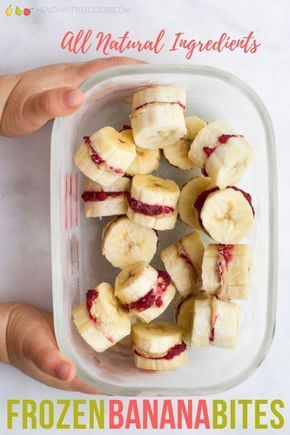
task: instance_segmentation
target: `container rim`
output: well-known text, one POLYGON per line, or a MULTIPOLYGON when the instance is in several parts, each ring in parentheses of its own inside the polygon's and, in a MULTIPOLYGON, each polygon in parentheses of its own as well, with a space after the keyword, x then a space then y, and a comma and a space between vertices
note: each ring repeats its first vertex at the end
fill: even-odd
MULTIPOLYGON (((272 290, 268 292, 267 321, 261 346, 254 359, 249 366, 229 381, 201 389, 183 389, 159 388, 153 389, 149 387, 126 389, 101 380, 97 381, 78 366, 77 373, 85 381, 99 390, 109 395, 132 396, 198 396, 209 395, 222 392, 233 388, 249 377, 260 366, 267 354, 273 341, 275 329, 277 296, 278 232, 278 225, 277 166, 275 148, 275 138, 273 126, 270 116, 263 102, 254 90, 245 82, 233 74, 219 68, 203 65, 180 65, 166 64, 154 65, 146 64, 142 65, 121 66, 115 67, 98 72, 81 84, 78 88, 85 93, 93 87, 107 80, 120 76, 126 76, 148 74, 191 74, 196 76, 200 75, 221 80, 239 90, 251 103, 255 108, 260 116, 264 127, 266 144, 268 155, 268 160, 272 175, 271 189, 268 189, 269 213, 268 223, 271 230, 268 235, 268 243, 274 253, 269 258, 268 267, 270 271, 268 285, 272 290)), ((60 167, 60 155, 59 150, 61 145, 58 140, 58 131, 64 122, 62 118, 56 118, 53 124, 51 139, 50 199, 51 207, 51 254, 54 325, 57 342, 61 351, 76 364, 75 358, 70 351, 65 332, 60 328, 57 319, 62 318, 62 299, 58 296, 62 293, 61 284, 62 280, 61 259, 61 252, 58 246, 58 231, 60 219, 60 199, 59 178, 54 176, 55 166, 60 167)))

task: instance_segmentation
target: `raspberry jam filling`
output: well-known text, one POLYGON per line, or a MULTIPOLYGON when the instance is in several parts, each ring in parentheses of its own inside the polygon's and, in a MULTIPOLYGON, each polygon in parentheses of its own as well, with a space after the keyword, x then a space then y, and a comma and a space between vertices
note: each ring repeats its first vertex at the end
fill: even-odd
POLYGON ((128 195, 127 201, 129 206, 134 212, 142 214, 148 216, 156 216, 165 214, 169 214, 173 212, 174 212, 174 208, 169 206, 164 206, 158 205, 146 204, 140 201, 135 199, 130 195, 128 195))
POLYGON ((224 284, 224 277, 229 265, 233 258, 233 255, 234 245, 230 244, 224 245, 226 244, 220 244, 218 247, 218 258, 216 268, 217 273, 219 277, 220 285, 223 286, 224 284))
POLYGON ((89 136, 84 136, 84 143, 90 146, 90 154, 92 161, 98 165, 103 165, 111 171, 117 174, 119 174, 123 175, 126 173, 122 169, 113 167, 107 164, 106 160, 103 159, 94 149, 91 145, 91 141, 89 136))
MULTIPOLYGON (((217 188, 219 187, 213 187, 215 188, 208 189, 202 192, 197 198, 193 205, 193 206, 196 210, 198 214, 199 217, 201 212, 201 211, 206 200, 209 195, 214 192, 220 189, 217 188)), ((200 219, 200 222, 202 225, 201 221, 200 219)))
MULTIPOLYGON (((211 330, 209 339, 211 343, 212 342, 215 340, 215 326, 211 326, 211 330)), ((216 315, 215 318, 214 324, 216 323, 217 317, 216 315)))
POLYGON ((171 279, 168 273, 164 271, 158 271, 158 275, 156 288, 151 289, 146 295, 134 302, 127 304, 121 304, 124 311, 128 313, 132 310, 140 312, 144 311, 154 306, 161 307, 163 303, 163 298, 168 287, 171 281, 171 279))
MULTIPOLYGON (((223 134, 218 137, 218 142, 216 146, 212 147, 203 147, 203 150, 207 157, 205 158, 209 158, 214 151, 221 145, 226 144, 229 139, 233 137, 244 137, 241 135, 227 134, 223 134)), ((208 175, 206 170, 204 166, 202 169, 202 172, 204 176, 208 176, 208 175)))
POLYGON ((192 267, 194 267, 192 262, 188 255, 185 251, 181 251, 179 254, 179 257, 185 261, 186 263, 192 267))
POLYGON ((248 202, 251 207, 253 214, 253 216, 255 216, 255 212, 254 208, 252 204, 252 198, 250 194, 235 186, 229 186, 229 188, 230 188, 237 191, 241 192, 245 198, 248 202))
POLYGON ((184 110, 186 110, 186 106, 182 103, 180 101, 174 102, 165 102, 151 101, 153 102, 148 102, 141 105, 135 108, 134 110, 138 110, 142 108, 147 106, 148 105, 158 103, 176 104, 177 104, 184 110))
POLYGON ((130 125, 126 124, 125 123, 119 131, 120 132, 122 132, 126 130, 132 130, 132 127, 130 125))
POLYGON ((85 191, 82 195, 82 199, 86 202, 93 202, 104 201, 109 198, 114 198, 127 193, 128 192, 123 191, 117 192, 106 192, 102 190, 101 190, 97 192, 95 191, 85 191))
POLYGON ((135 353, 140 356, 144 358, 158 360, 164 359, 167 360, 171 360, 175 357, 180 355, 180 354, 186 350, 186 345, 184 341, 182 341, 182 343, 176 345, 170 348, 164 356, 160 357, 155 357, 145 356, 141 354, 135 349, 134 350, 135 353))
POLYGON ((91 320, 92 320, 95 322, 97 322, 97 318, 96 314, 92 312, 92 310, 94 302, 98 297, 98 293, 95 289, 91 289, 87 291, 86 296, 86 304, 88 312, 88 314, 91 320))
POLYGON ((214 296, 211 301, 211 312, 210 325, 211 329, 210 330, 210 334, 209 338, 210 342, 213 342, 215 339, 215 329, 217 318, 218 318, 217 313, 217 300, 214 296))

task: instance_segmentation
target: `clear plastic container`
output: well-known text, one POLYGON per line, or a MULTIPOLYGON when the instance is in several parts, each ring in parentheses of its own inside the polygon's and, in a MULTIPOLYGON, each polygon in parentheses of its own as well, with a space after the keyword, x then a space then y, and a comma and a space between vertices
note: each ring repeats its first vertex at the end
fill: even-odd
MULTIPOLYGON (((277 256, 277 206, 275 150, 273 129, 270 118, 262 102, 251 88, 235 76, 219 69, 204 66, 142 65, 115 68, 98 73, 82 84, 81 88, 85 93, 85 103, 82 109, 67 118, 57 119, 54 124, 52 135, 51 166, 51 217, 54 317, 57 340, 62 351, 76 364, 79 375, 88 382, 108 394, 121 395, 201 395, 215 393, 231 388, 243 381, 261 364, 272 342, 275 324, 277 256), (238 185, 252 194, 256 215, 255 227, 246 241, 252 246, 253 272, 249 300, 239 303, 242 307, 242 320, 239 344, 236 351, 213 348, 189 350, 189 362, 176 370, 168 372, 144 372, 134 367, 128 339, 103 353, 97 355, 79 336, 72 322, 71 311, 73 305, 84 301, 86 289, 95 287, 98 282, 107 281, 113 284, 118 270, 114 269, 101 254, 101 238, 102 226, 111 218, 87 219, 84 214, 81 198, 83 177, 73 163, 73 153, 83 137, 106 125, 120 127, 128 122, 130 96, 136 89, 152 83, 177 85, 185 88, 187 93, 187 114, 195 114, 208 121, 223 120, 233 126, 237 132, 243 133, 256 149, 255 160, 238 185)), ((181 171, 163 162, 157 174, 177 181, 181 185, 192 176, 193 171, 181 171)), ((185 233, 191 230, 179 221, 174 231, 160 232, 159 250, 185 233)), ((173 319, 172 304, 164 317, 173 319)), ((152 265, 161 267, 158 252, 152 265)))

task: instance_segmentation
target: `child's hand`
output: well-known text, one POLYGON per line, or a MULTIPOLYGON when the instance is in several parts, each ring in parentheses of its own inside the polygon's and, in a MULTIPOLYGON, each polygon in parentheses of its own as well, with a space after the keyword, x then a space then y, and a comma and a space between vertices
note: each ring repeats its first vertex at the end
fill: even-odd
POLYGON ((1 320, 0 345, 1 343, 1 334, 5 334, 5 325, 2 324, 3 319, 7 318, 6 331, 6 346, 2 346, 7 350, 1 353, 2 349, 0 349, 0 356, 3 362, 9 363, 30 377, 40 382, 56 388, 71 391, 77 391, 89 394, 97 394, 97 391, 87 385, 77 377, 74 365, 58 350, 53 330, 53 323, 50 314, 44 311, 28 305, 20 304, 2 304, 0 307, 1 320))
POLYGON ((79 84, 93 74, 104 69, 125 64, 144 63, 131 58, 121 57, 113 57, 109 58, 99 59, 83 63, 73 63, 50 65, 14 75, 0 76, 0 135, 14 137, 29 134, 41 127, 49 120, 56 117, 69 115, 79 108, 83 102, 83 95, 81 91, 76 88, 79 84))

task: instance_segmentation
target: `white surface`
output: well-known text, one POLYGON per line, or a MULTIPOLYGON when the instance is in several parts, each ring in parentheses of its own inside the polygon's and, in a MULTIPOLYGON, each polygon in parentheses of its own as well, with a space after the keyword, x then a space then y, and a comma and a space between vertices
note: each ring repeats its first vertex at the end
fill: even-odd
MULTIPOLYGON (((280 218, 279 282, 278 295, 277 326, 274 342, 266 360, 251 378, 236 388, 218 396, 222 398, 282 398, 289 407, 290 397, 289 358, 290 318, 288 314, 290 301, 289 288, 290 227, 289 184, 290 184, 288 131, 290 90, 288 81, 290 64, 289 44, 290 30, 287 18, 290 12, 289 0, 274 2, 267 0, 246 0, 238 4, 230 0, 214 1, 207 0, 158 2, 150 0, 136 2, 122 0, 117 5, 130 8, 128 13, 69 14, 59 13, 33 14, 29 17, 5 17, 4 11, 6 4, 0 6, 0 34, 1 72, 29 69, 33 66, 61 61, 74 61, 94 58, 94 51, 84 55, 74 55, 63 52, 60 48, 60 38, 67 30, 91 27, 95 31, 110 31, 117 37, 128 29, 136 39, 145 39, 155 36, 163 26, 168 36, 182 30, 189 38, 209 39, 217 37, 224 31, 235 37, 244 36, 252 29, 262 46, 256 55, 224 52, 220 53, 196 53, 189 62, 182 51, 169 53, 165 50, 158 55, 143 52, 139 57, 154 63, 203 63, 223 68, 239 76, 255 89, 266 105, 272 117, 276 134, 279 182, 280 218)), ((50 124, 36 134, 20 139, 0 139, 0 190, 1 198, 0 221, 1 226, 0 301, 19 300, 51 309, 50 246, 49 223, 49 164, 50 124)), ((38 384, 9 367, 0 366, 1 389, 0 410, 3 417, 7 398, 56 399, 63 397, 80 398, 81 394, 60 392, 38 384)), ((37 2, 44 6, 65 4, 72 7, 75 3, 56 1, 37 2)), ((18 1, 19 6, 36 6, 36 1, 18 1)), ((95 2, 87 0, 86 5, 108 5, 108 2, 95 2)), ((290 433, 287 423, 281 433, 290 433)), ((49 433, 60 433, 56 430, 49 433)))

